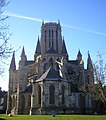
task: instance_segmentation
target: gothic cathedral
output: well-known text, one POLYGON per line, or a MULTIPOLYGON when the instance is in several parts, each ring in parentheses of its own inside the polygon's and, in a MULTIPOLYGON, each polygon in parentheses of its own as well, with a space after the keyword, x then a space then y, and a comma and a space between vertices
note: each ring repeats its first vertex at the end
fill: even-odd
POLYGON ((24 47, 23 47, 21 55, 21 59, 19 62, 19 66, 17 70, 16 68, 15 57, 15 51, 13 54, 9 70, 9 84, 7 102, 7 113, 18 114, 50 114, 54 112, 58 114, 63 113, 90 113, 92 110, 92 100, 86 90, 86 83, 90 81, 90 82, 94 82, 93 75, 93 70, 92 61, 89 53, 88 51, 87 65, 87 69, 84 68, 84 64, 80 50, 78 52, 77 56, 75 60, 69 60, 67 49, 65 43, 64 37, 62 37, 61 32, 61 26, 59 22, 57 23, 52 22, 46 23, 42 22, 41 29, 41 35, 38 39, 36 48, 33 60, 29 61, 25 53, 24 47))

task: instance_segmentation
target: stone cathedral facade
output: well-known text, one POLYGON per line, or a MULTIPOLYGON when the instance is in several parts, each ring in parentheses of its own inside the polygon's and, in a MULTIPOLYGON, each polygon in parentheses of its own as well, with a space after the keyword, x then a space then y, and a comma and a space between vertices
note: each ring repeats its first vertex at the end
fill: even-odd
POLYGON ((26 56, 25 51, 24 47, 23 47, 20 60, 18 69, 16 69, 15 57, 15 53, 14 51, 9 70, 9 84, 7 102, 7 113, 18 114, 51 114, 52 112, 56 112, 57 114, 62 113, 88 113, 92 111, 92 100, 88 93, 87 95, 86 85, 89 81, 94 82, 93 76, 93 72, 92 61, 89 53, 88 52, 87 65, 87 69, 84 68, 84 63, 82 58, 82 54, 79 50, 75 60, 69 60, 67 49, 65 43, 64 37, 62 37, 61 31, 61 26, 59 22, 57 23, 52 22, 46 23, 42 22, 41 29, 41 34, 38 38, 37 44, 33 60, 27 60, 27 54, 26 56))

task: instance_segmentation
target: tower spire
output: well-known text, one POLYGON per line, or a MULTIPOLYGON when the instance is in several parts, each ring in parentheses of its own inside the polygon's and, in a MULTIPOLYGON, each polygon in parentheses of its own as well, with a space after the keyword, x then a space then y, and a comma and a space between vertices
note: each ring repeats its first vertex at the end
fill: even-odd
POLYGON ((15 52, 14 50, 13 54, 10 66, 10 70, 16 70, 16 66, 15 59, 15 52))
POLYGON ((39 39, 39 35, 38 38, 36 49, 35 52, 35 57, 41 54, 41 48, 39 39))
POLYGON ((79 49, 77 56, 77 60, 80 61, 82 60, 82 55, 79 49))
POLYGON ((91 58, 89 51, 88 50, 88 54, 87 65, 87 70, 93 69, 93 66, 91 58))
POLYGON ((25 55, 25 54, 24 45, 22 51, 21 56, 25 55))
POLYGON ((68 59, 68 55, 65 43, 64 39, 64 35, 63 38, 62 50, 61 54, 66 56, 68 59))
POLYGON ((21 56, 21 60, 25 62, 26 60, 27 62, 27 58, 25 54, 24 45, 22 51, 21 56))

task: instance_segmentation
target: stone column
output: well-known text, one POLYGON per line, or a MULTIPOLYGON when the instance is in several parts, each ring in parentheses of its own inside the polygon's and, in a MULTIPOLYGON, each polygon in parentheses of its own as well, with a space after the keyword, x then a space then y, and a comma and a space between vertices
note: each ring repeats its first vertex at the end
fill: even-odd
POLYGON ((30 115, 31 115, 35 114, 36 110, 35 106, 36 108, 35 101, 35 83, 34 79, 31 79, 32 87, 32 91, 31 100, 31 104, 30 115))
POLYGON ((6 114, 12 113, 11 112, 11 103, 9 102, 11 102, 10 98, 10 94, 8 90, 7 101, 7 107, 6 114))

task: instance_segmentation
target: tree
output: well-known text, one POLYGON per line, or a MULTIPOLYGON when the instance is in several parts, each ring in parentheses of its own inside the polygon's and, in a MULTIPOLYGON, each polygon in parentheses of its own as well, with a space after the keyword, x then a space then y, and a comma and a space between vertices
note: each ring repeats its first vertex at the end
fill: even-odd
POLYGON ((106 64, 104 62, 103 58, 103 54, 100 54, 98 51, 97 60, 93 66, 94 81, 94 83, 91 82, 87 83, 88 92, 91 96, 94 102, 95 106, 95 110, 100 113, 101 111, 102 113, 105 109, 106 105, 106 95, 105 91, 106 92, 105 88, 106 78, 106 64))
POLYGON ((106 63, 104 63, 103 56, 104 53, 102 54, 98 52, 98 56, 97 54, 98 59, 94 65, 94 72, 95 78, 95 82, 101 84, 102 86, 105 85, 106 81, 106 63))
POLYGON ((12 49, 11 44, 10 46, 8 41, 10 38, 11 34, 9 32, 9 26, 6 22, 6 21, 8 17, 9 16, 3 16, 4 9, 8 3, 6 0, 0 0, 0 76, 4 71, 4 64, 6 64, 5 60, 9 58, 8 57, 11 55, 12 51, 12 49))

